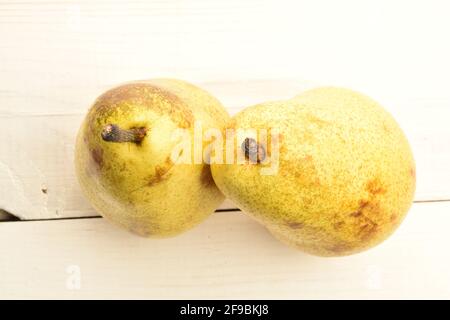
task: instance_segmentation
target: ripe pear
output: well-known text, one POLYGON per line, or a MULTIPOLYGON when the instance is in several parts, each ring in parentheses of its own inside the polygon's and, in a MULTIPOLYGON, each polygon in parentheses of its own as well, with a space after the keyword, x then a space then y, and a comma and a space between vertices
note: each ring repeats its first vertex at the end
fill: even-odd
POLYGON ((216 209, 225 198, 213 183, 209 165, 204 162, 196 163, 192 161, 193 132, 195 123, 200 123, 204 129, 213 128, 222 129, 230 117, 219 101, 203 90, 186 82, 170 79, 157 79, 128 83, 114 88, 99 96, 90 109, 78 133, 75 152, 76 173, 84 194, 98 212, 112 222, 136 234, 147 237, 163 237, 176 235, 197 225, 216 209), (189 137, 189 148, 179 148, 179 153, 174 156, 174 151, 181 140, 177 138, 177 132, 186 132, 189 137), (179 162, 177 157, 184 156, 188 161, 179 162))
POLYGON ((290 100, 263 103, 243 110, 234 117, 228 127, 231 132, 251 128, 258 130, 277 131, 276 135, 266 133, 267 139, 258 139, 234 133, 237 155, 245 158, 245 163, 231 161, 227 164, 212 164, 212 175, 219 189, 241 209, 264 225, 277 238, 283 242, 311 254, 322 256, 338 256, 354 254, 375 246, 387 238, 400 225, 412 202, 415 189, 415 163, 407 139, 392 116, 373 100, 359 93, 346 89, 327 87, 310 90, 290 100), (266 172, 261 171, 269 167, 277 169, 266 172))

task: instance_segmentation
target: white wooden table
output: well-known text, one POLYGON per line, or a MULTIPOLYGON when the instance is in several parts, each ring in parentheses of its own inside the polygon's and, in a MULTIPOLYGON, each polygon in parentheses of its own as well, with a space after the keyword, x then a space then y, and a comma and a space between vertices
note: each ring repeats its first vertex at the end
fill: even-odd
MULTIPOLYGON (((444 1, 349 1, 236 1, 183 0, 110 2, 106 1, 0 1, 0 207, 21 220, 11 222, 11 215, 0 213, 0 298, 420 298, 450 298, 450 144, 450 4, 444 1), (165 240, 142 239, 117 229, 100 218, 82 196, 75 179, 72 160, 75 133, 90 103, 105 89, 124 81, 157 77, 176 77, 201 85, 215 95, 234 113, 246 106, 267 100, 288 98, 311 86, 329 84, 351 87, 366 93, 381 102, 397 119, 411 142, 417 163, 417 190, 414 204, 405 222, 389 240, 368 252, 345 258, 320 258, 309 256, 278 243, 264 229, 237 210, 216 213, 200 226, 178 237, 165 240)), ((233 203, 225 202, 221 209, 234 209, 233 203)))

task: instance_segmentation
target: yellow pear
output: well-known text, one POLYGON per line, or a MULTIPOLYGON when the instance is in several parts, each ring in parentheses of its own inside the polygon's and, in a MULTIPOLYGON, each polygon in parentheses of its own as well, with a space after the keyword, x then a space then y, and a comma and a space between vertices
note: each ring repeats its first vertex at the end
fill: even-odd
POLYGON ((352 254, 365 250, 382 242, 400 225, 412 202, 415 188, 415 165, 412 153, 406 137, 391 115, 372 99, 348 89, 327 87, 310 90, 290 100, 263 103, 246 109, 235 116, 228 126, 228 131, 233 132, 237 153, 235 159, 222 164, 212 164, 212 175, 219 189, 241 209, 262 223, 277 239, 311 254, 323 256, 339 256, 352 254), (238 129, 256 129, 258 135, 237 134, 238 129))
POLYGON ((76 171, 82 190, 95 209, 103 216, 114 223, 138 235, 149 237, 163 237, 176 235, 193 227, 203 220, 217 208, 224 198, 213 182, 209 166, 206 161, 194 162, 194 127, 199 124, 203 129, 214 128, 223 129, 229 118, 228 113, 218 101, 206 92, 186 82, 170 79, 157 79, 129 83, 113 88, 100 96, 90 109, 79 131, 76 143, 75 156, 76 171), (184 148, 178 147, 183 140, 183 135, 188 138, 184 148))

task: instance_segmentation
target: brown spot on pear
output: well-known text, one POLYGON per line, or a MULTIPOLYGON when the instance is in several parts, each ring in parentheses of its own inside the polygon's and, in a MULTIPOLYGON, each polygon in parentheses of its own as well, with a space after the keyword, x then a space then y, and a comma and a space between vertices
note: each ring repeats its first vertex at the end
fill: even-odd
POLYGON ((373 195, 384 194, 386 191, 382 186, 379 180, 377 179, 372 179, 374 180, 370 180, 367 184, 367 187, 366 187, 370 194, 371 193, 373 195))
POLYGON ((304 223, 298 222, 290 222, 286 223, 287 226, 292 229, 302 229, 304 227, 304 223))
POLYGON ((91 154, 92 158, 98 169, 101 169, 103 165, 103 149, 100 147, 95 147, 91 152, 91 154))

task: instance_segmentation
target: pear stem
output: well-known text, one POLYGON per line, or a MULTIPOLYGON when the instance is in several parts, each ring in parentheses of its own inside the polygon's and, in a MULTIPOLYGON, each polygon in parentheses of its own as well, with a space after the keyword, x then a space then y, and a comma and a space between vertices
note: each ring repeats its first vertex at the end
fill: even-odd
POLYGON ((126 142, 132 142, 137 144, 141 143, 145 136, 147 132, 147 128, 142 127, 138 128, 132 128, 127 130, 125 129, 121 129, 118 125, 114 124, 107 124, 104 128, 101 134, 103 140, 109 142, 121 143, 126 142))
POLYGON ((243 151, 246 158, 255 163, 260 163, 265 160, 266 156, 266 151, 264 147, 260 144, 258 144, 256 140, 252 138, 246 138, 242 144, 241 147, 242 151, 243 151))

